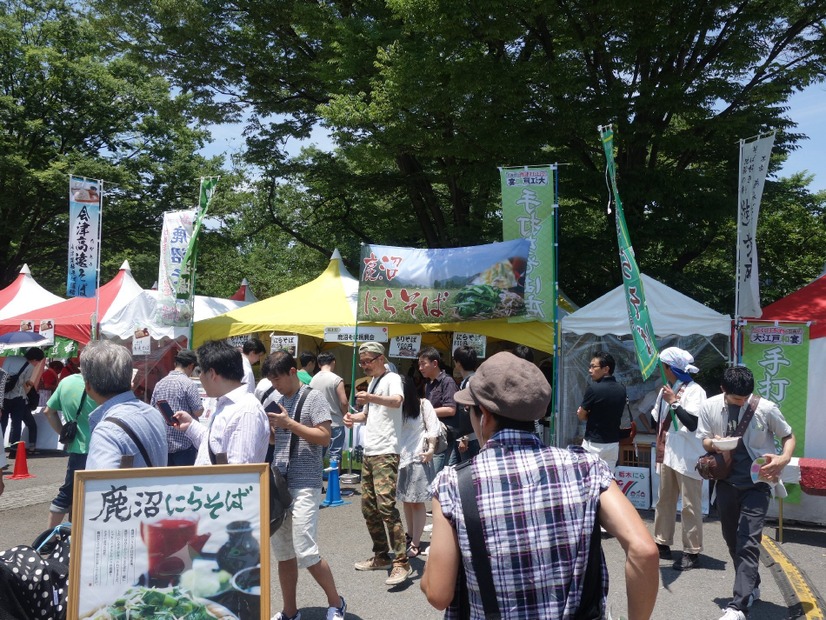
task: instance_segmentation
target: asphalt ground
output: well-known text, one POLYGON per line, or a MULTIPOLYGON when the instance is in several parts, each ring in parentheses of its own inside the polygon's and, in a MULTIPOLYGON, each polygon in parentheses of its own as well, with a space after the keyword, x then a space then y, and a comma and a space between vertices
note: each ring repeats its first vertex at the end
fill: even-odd
MULTIPOLYGON (((339 589, 348 601, 348 618, 368 620, 441 618, 442 614, 429 606, 419 587, 425 559, 412 559, 414 574, 407 583, 392 588, 385 585, 386 571, 356 572, 352 563, 370 556, 371 545, 360 509, 357 485, 355 495, 343 498, 348 504, 322 509, 319 520, 321 553, 330 564, 339 589)), ((787 522, 784 527, 782 543, 776 542, 776 524, 768 524, 764 532, 761 598, 754 606, 749 617, 753 620, 824 619, 821 594, 826 593, 826 529, 787 522)), ((661 561, 659 594, 653 618, 673 620, 717 620, 730 600, 734 571, 721 536, 719 523, 712 515, 704 524, 704 549, 701 568, 685 572, 673 571, 670 561, 661 561)), ((0 550, 31 542, 46 528, 49 504, 65 475, 66 457, 62 453, 52 452, 28 459, 28 471, 36 477, 22 480, 6 480, 6 491, 0 498, 0 550)), ((609 603, 614 620, 626 615, 624 576, 624 555, 616 540, 609 538, 602 540, 610 575, 609 603)), ((305 570, 299 576, 298 596, 303 620, 325 619, 326 603, 321 591, 305 570)), ((271 613, 280 609, 280 592, 274 569, 271 591, 271 613)), ((653 529, 653 511, 641 511, 641 517, 653 529)), ((678 543, 673 558, 680 559, 678 543)), ((12 461, 6 475, 15 467, 12 461)))

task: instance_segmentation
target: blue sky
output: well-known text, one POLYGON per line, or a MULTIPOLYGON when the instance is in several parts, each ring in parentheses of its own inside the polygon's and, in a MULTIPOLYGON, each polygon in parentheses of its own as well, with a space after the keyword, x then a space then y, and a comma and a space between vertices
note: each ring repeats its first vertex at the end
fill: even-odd
MULTIPOLYGON (((815 176, 810 189, 814 191, 826 190, 826 102, 826 84, 816 84, 790 98, 788 116, 798 124, 797 131, 808 136, 808 140, 800 141, 798 149, 791 154, 779 173, 784 176, 806 170, 815 176)), ((203 149, 202 153, 208 156, 223 153, 228 155, 243 150, 244 142, 241 125, 222 124, 210 126, 214 142, 203 149)), ((292 155, 297 154, 302 146, 313 144, 325 149, 332 148, 327 132, 317 126, 309 140, 304 143, 294 140, 287 143, 287 151, 292 155)))

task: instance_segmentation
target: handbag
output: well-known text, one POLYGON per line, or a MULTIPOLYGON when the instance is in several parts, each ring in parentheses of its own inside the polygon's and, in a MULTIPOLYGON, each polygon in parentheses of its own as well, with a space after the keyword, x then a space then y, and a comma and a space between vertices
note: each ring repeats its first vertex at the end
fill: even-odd
MULTIPOLYGON (((445 452, 448 447, 448 431, 446 425, 439 420, 439 432, 436 438, 436 443, 434 449, 434 454, 439 454, 445 452)), ((424 439, 423 451, 428 451, 429 443, 427 436, 424 439)), ((424 419, 424 413, 421 414, 422 425, 427 433, 427 426, 424 419)))
POLYGON ((75 419, 64 424, 59 437, 59 441, 65 445, 70 443, 75 439, 77 432, 78 424, 77 420, 80 416, 87 395, 84 390, 75 415, 75 419))
MULTIPOLYGON (((698 458, 695 468, 703 479, 710 480, 725 480, 730 476, 733 465, 733 458, 730 451, 723 452, 708 452, 698 458)), ((729 436, 734 437, 741 437, 744 433, 754 414, 758 403, 760 399, 760 395, 753 395, 749 402, 749 405, 735 431, 729 436)))
POLYGON ((29 363, 25 363, 14 375, 7 376, 5 386, 5 393, 9 393, 15 388, 22 373, 25 369, 28 364, 29 363))
POLYGON ((27 405, 30 411, 35 411, 39 407, 40 399, 40 393, 34 388, 32 388, 26 393, 27 405))

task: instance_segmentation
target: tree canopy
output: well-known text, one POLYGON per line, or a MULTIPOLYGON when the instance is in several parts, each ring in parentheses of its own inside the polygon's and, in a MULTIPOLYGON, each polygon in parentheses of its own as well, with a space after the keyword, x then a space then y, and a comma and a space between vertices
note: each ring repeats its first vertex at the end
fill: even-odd
MULTIPOLYGON (((596 127, 611 121, 615 128, 620 191, 641 269, 724 312, 733 310, 738 139, 776 129, 774 168, 801 138, 786 111, 790 94, 824 78, 824 3, 818 0, 650 1, 643 10, 629 0, 473 0, 464 3, 411 0, 275 0, 265 3, 240 0, 88 0, 94 10, 90 26, 102 39, 108 66, 127 66, 146 80, 164 78, 179 94, 166 102, 196 119, 237 123, 247 139, 239 178, 221 212, 223 227, 206 234, 198 287, 222 287, 220 274, 241 268, 256 290, 272 292, 311 279, 336 246, 355 270, 360 242, 432 247, 468 245, 500 239, 498 166, 560 162, 560 282, 575 301, 586 302, 620 283, 613 222, 605 214, 604 160, 596 127), (309 149, 292 158, 285 147, 320 126, 330 134, 334 150, 309 149)), ((822 211, 826 197, 808 192, 805 177, 768 182, 758 240, 766 297, 787 293, 818 274, 826 246, 822 211), (778 262, 791 238, 800 260, 778 262)))

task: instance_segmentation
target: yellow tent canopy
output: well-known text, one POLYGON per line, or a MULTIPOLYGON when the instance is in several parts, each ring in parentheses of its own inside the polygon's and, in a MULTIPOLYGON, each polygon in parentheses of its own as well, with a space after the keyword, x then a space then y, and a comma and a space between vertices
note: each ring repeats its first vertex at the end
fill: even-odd
MULTIPOLYGON (((244 307, 194 324, 194 347, 208 340, 261 332, 278 332, 297 333, 323 340, 325 327, 356 325, 356 310, 358 302, 358 280, 351 275, 343 264, 340 253, 336 249, 326 270, 316 279, 294 289, 244 307)), ((493 319, 482 321, 447 323, 411 324, 397 323, 359 323, 360 326, 387 327, 390 337, 413 334, 439 332, 469 332, 516 343, 553 354, 554 324, 535 321, 516 321, 505 319, 493 319)), ((560 307, 570 313, 574 309, 570 302, 560 297, 560 307)))

